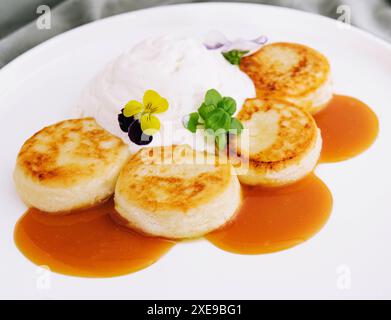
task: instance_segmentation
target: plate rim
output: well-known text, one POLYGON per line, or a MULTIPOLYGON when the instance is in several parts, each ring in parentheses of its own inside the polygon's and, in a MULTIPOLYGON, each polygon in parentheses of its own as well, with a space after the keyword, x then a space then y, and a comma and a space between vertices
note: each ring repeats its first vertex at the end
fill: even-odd
MULTIPOLYGON (((57 35, 31 48, 12 60, 0 69, 0 83, 5 82, 8 75, 13 73, 15 68, 19 65, 25 63, 35 55, 58 42, 67 38, 71 38, 74 34, 86 29, 95 27, 95 25, 109 23, 113 20, 123 19, 127 19, 132 16, 142 15, 146 12, 157 11, 167 11, 189 7, 214 7, 218 6, 223 7, 260 7, 267 8, 267 10, 288 12, 322 21, 328 23, 339 23, 336 19, 324 16, 316 13, 304 11, 292 8, 264 4, 235 2, 204 2, 200 3, 188 3, 163 5, 126 12, 96 20, 71 29, 57 35)), ((391 43, 367 31, 352 25, 349 25, 349 32, 356 34, 376 43, 391 53, 391 43)), ((0 99, 1 99, 7 96, 14 86, 14 85, 8 87, 2 92, 0 92, 0 99)), ((24 80, 22 79, 19 83, 24 80)))
MULTIPOLYGON (((133 15, 137 15, 139 11, 145 11, 160 10, 163 8, 170 8, 172 6, 190 6, 195 5, 199 6, 204 5, 210 5, 211 3, 203 4, 205 3, 197 3, 195 4, 188 4, 172 5, 164 7, 160 7, 144 9, 112 16, 107 18, 89 23, 73 29, 56 36, 50 39, 27 51, 23 54, 15 59, 9 64, 15 63, 19 69, 19 64, 27 63, 30 64, 32 63, 30 55, 36 56, 37 53, 34 51, 38 50, 38 56, 41 50, 52 50, 52 45, 56 46, 56 41, 63 41, 63 38, 69 37, 68 42, 73 36, 68 35, 74 32, 79 32, 79 29, 88 28, 95 28, 92 26, 96 23, 102 23, 103 21, 107 22, 107 20, 114 19, 112 20, 121 19, 128 19, 129 16, 133 15), (19 62, 14 60, 18 60, 22 57, 22 61, 19 62)), ((321 16, 311 13, 303 12, 296 10, 286 8, 282 8, 268 5, 247 4, 239 3, 233 3, 238 4, 241 8, 244 5, 255 5, 261 7, 270 7, 274 9, 280 10, 295 11, 307 15, 315 16, 316 20, 324 18, 326 20, 331 20, 332 24, 337 22, 333 19, 321 16)), ((76 280, 70 278, 66 276, 62 276, 57 274, 55 276, 55 280, 62 284, 66 282, 70 283, 75 280, 75 284, 80 284, 83 280, 90 281, 83 278, 75 278, 76 280)), ((62 298, 67 297, 66 290, 58 289, 58 292, 54 291, 50 294, 51 298, 62 298)), ((368 297, 373 296, 373 292, 364 293, 360 291, 352 292, 353 296, 368 297)), ((360 33, 366 33, 368 37, 376 40, 380 40, 374 36, 366 32, 352 26, 352 31, 354 31, 353 28, 360 33)), ((94 295, 90 292, 90 287, 87 285, 85 286, 83 282, 81 286, 84 293, 87 294, 94 295)), ((338 297, 336 294, 331 295, 325 292, 321 294, 317 293, 317 297, 338 297)), ((42 61, 42 64, 36 66, 36 70, 39 71, 42 66, 46 66, 47 61, 42 61)), ((308 297, 308 292, 303 292, 298 294, 299 298, 308 297)), ((35 72, 29 72, 26 74, 26 78, 23 78, 22 81, 30 76, 36 76, 35 72)), ((13 86, 24 86, 23 82, 19 83, 14 82, 13 86)), ((7 99, 8 92, 3 97, 0 92, 0 99, 7 99)), ((107 297, 107 294, 102 293, 98 296, 101 298, 107 297)), ((386 42, 389 48, 385 51, 380 51, 388 53, 390 48, 391 51, 391 46, 386 42)), ((102 280, 107 284, 111 283, 112 279, 110 278, 106 283, 106 279, 102 280)), ((287 294, 281 296, 285 297, 292 297, 292 294, 287 293, 287 294)), ((8 109, 5 104, 4 107, 0 107, 0 111, 8 109)), ((30 296, 32 292, 28 291, 22 294, 30 296)), ((12 89, 9 93, 13 96, 16 92, 12 89)), ((37 299, 43 298, 41 294, 36 296, 37 299)), ((2 71, 4 70, 0 70, 0 80, 2 80, 2 71)), ((369 44, 375 44, 369 38, 369 44)), ((2 289, 0 291, 0 298, 3 294, 2 289)), ((189 296, 189 295, 196 296, 187 292, 186 295, 189 296)), ((49 61, 54 61, 57 59, 54 56, 52 60, 49 61)), ((213 4, 221 5, 222 3, 214 3, 213 4)), ((223 3, 224 4, 232 5, 232 3, 223 3)), ((173 293, 168 294, 172 297, 173 293)), ((15 292, 13 291, 12 295, 14 296, 15 292)), ((114 287, 118 286, 113 284, 113 288, 114 287)), ((296 16, 300 19, 300 15, 296 16)), ((297 15, 296 14, 292 15, 292 17, 297 15)), ((122 290, 120 295, 123 295, 122 290)), ((121 277, 116 279, 123 279, 121 277)), ((385 50, 384 46, 381 47, 385 50)), ((128 277, 128 275, 123 277, 128 277)), ((94 280, 95 284, 97 282, 94 280)), ((117 293, 117 298, 119 294, 117 293)))

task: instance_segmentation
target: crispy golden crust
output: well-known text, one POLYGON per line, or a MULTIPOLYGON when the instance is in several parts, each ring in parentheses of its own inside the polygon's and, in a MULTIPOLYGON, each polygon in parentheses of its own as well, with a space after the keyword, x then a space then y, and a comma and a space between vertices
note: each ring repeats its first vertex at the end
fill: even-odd
POLYGON ((315 144, 317 137, 317 129, 316 124, 311 115, 290 103, 285 102, 281 100, 261 100, 257 98, 247 100, 238 115, 238 119, 242 121, 244 128, 249 130, 250 138, 249 150, 243 150, 237 145, 235 150, 239 156, 243 156, 248 157, 250 166, 258 171, 279 171, 299 162, 311 149, 315 144))
POLYGON ((106 173, 102 168, 107 168, 111 162, 116 160, 126 147, 122 140, 114 136, 99 126, 93 118, 82 118, 84 119, 67 120, 47 127, 39 131, 25 142, 17 158, 17 165, 24 173, 28 177, 42 185, 68 187, 76 184, 86 179, 90 179, 106 173))
POLYGON ((219 164, 214 160, 208 164, 203 161, 195 163, 196 156, 200 157, 206 156, 206 153, 197 152, 186 145, 164 147, 144 148, 131 157, 120 173, 116 189, 116 193, 118 193, 129 202, 143 209, 154 212, 165 211, 173 211, 186 212, 191 209, 208 202, 219 194, 223 193, 230 183, 231 179, 231 168, 229 164, 219 164))
POLYGON ((330 66, 328 60, 320 53, 306 46, 292 43, 274 43, 265 46, 253 54, 242 58, 240 65, 241 70, 248 74, 253 81, 257 92, 257 96, 261 98, 284 98, 293 97, 298 98, 303 97, 314 91, 320 87, 327 81, 330 71, 330 66))

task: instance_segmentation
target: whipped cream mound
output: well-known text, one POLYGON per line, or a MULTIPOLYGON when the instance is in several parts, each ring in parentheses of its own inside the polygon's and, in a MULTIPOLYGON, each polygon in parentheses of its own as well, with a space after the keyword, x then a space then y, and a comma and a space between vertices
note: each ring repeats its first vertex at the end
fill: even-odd
POLYGON ((200 150, 206 149, 199 135, 192 134, 183 127, 183 120, 190 113, 196 111, 203 101, 206 91, 212 88, 216 89, 224 96, 229 96, 236 99, 238 111, 246 98, 255 97, 255 89, 251 79, 237 67, 227 62, 220 52, 206 49, 199 39, 188 37, 162 36, 148 39, 141 42, 106 66, 91 82, 83 92, 78 105, 78 116, 94 117, 100 125, 113 134, 122 138, 124 142, 128 143, 131 151, 135 152, 142 147, 131 142, 126 133, 122 132, 119 126, 117 117, 126 103, 131 100, 136 100, 141 102, 145 91, 151 89, 156 91, 169 102, 169 108, 165 113, 155 114, 161 121, 161 130, 153 136, 153 140, 148 146, 170 145, 188 143, 194 148, 200 150))

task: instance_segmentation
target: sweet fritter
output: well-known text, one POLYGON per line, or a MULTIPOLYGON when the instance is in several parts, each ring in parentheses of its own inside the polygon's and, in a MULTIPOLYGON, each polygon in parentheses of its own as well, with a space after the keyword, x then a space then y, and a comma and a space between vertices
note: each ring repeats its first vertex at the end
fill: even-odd
POLYGON ((330 66, 327 58, 315 50, 303 45, 291 43, 274 43, 263 47, 252 55, 242 58, 240 66, 241 70, 248 74, 253 81, 259 98, 267 98, 282 99, 291 102, 309 112, 314 113, 325 107, 332 97, 332 84, 330 72, 330 66))
POLYGON ((99 126, 92 117, 83 119, 67 120, 44 128, 25 142, 18 155, 14 176, 16 187, 22 198, 28 205, 47 212, 61 212, 91 206, 96 204, 112 195, 120 169, 129 156, 128 148, 122 141, 99 126))
POLYGON ((255 99, 248 99, 239 113, 237 118, 242 121, 244 128, 243 134, 249 134, 248 144, 241 145, 239 140, 234 140, 233 151, 240 157, 248 161, 248 171, 238 177, 242 183, 252 185, 259 185, 274 186, 292 183, 302 178, 313 170, 316 165, 320 155, 322 142, 320 132, 310 114, 287 102, 255 99))
POLYGON ((115 206, 118 213, 128 222, 129 226, 140 230, 147 234, 171 238, 191 238, 201 236, 223 225, 233 217, 241 201, 240 185, 237 177, 233 173, 232 167, 227 163, 220 163, 214 156, 195 151, 186 145, 149 148, 143 149, 131 157, 120 173, 115 192, 115 206))

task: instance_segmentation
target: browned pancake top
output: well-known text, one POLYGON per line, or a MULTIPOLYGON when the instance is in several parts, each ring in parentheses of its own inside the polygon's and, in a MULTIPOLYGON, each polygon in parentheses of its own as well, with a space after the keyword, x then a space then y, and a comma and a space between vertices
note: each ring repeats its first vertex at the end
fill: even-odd
POLYGON ((146 210, 154 212, 169 211, 180 211, 185 212, 205 203, 224 192, 231 181, 231 168, 229 164, 218 163, 211 155, 207 164, 205 160, 206 153, 195 151, 186 145, 165 147, 144 148, 130 158, 121 173, 118 182, 116 192, 120 192, 126 200, 146 210))
POLYGON ((282 101, 272 100, 248 99, 241 110, 238 115, 238 119, 242 121, 244 128, 250 130, 249 147, 244 151, 238 145, 236 150, 239 155, 247 155, 251 165, 258 168, 266 168, 276 170, 280 170, 293 163, 298 161, 311 149, 315 142, 317 137, 317 127, 311 115, 290 103, 282 101))
POLYGON ((242 58, 240 66, 241 70, 248 74, 253 81, 257 91, 257 96, 262 98, 267 97, 285 98, 290 97, 301 97, 318 88, 327 80, 330 70, 330 66, 327 59, 319 52, 306 46, 292 43, 275 43, 265 46, 253 54, 242 58))
POLYGON ((99 126, 93 118, 84 118, 82 119, 67 120, 44 128, 27 140, 22 147, 17 159, 17 165, 26 175, 44 185, 64 187, 70 186, 78 183, 85 179, 90 179, 105 174, 113 162, 117 160, 120 155, 127 147, 120 139, 114 136, 99 126))

